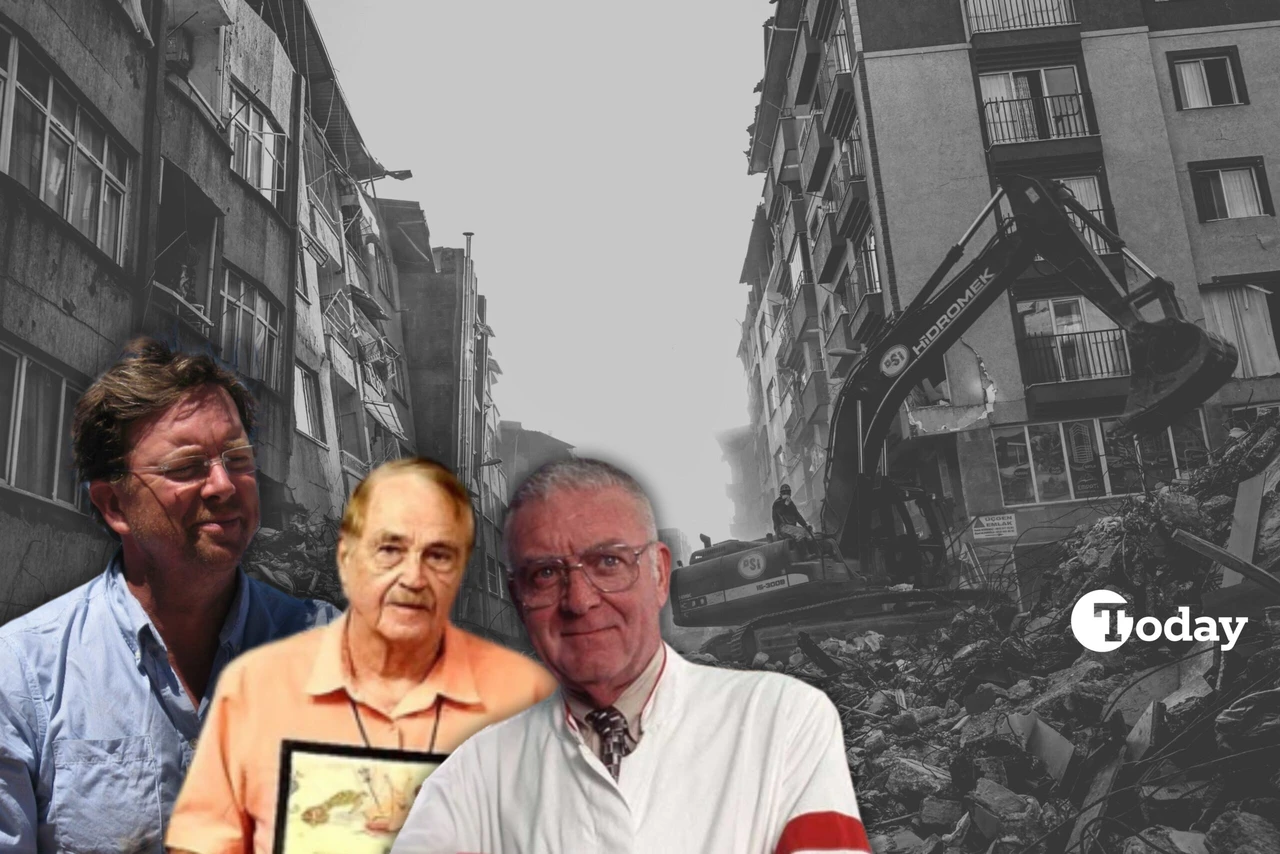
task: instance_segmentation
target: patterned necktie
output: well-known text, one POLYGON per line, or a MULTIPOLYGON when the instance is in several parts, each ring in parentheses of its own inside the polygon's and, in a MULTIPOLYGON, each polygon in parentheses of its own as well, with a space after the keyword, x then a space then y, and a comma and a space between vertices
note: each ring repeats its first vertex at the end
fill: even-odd
POLYGON ((624 715, 614 707, 594 710, 586 715, 586 720, 599 735, 602 743, 601 759, 615 780, 619 778, 621 759, 630 752, 627 723, 624 715))

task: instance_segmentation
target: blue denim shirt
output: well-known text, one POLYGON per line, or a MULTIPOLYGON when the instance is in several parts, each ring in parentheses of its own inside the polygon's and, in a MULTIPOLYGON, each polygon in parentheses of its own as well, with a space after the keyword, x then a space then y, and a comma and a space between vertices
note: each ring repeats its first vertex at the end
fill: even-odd
POLYGON ((0 628, 0 850, 26 852, 162 852, 165 825, 177 797, 220 672, 237 654, 275 639, 330 622, 340 613, 327 603, 292 598, 237 571, 237 591, 223 627, 210 679, 199 708, 194 708, 171 665, 163 640, 124 582, 118 553, 103 575, 0 628))

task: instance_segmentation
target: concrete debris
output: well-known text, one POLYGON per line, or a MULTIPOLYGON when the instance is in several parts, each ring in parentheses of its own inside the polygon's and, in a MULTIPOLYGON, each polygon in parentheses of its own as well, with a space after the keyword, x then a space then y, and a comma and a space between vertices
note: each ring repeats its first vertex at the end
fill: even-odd
POLYGON ((1157 825, 1145 829, 1140 833, 1125 840, 1122 854, 1207 854, 1204 833, 1190 832, 1157 825))
POLYGON ((1126 499, 1112 515, 1077 529, 1063 540, 1060 563, 1042 571, 1035 603, 971 605, 945 620, 923 621, 916 631, 881 636, 849 622, 806 626, 804 647, 775 649, 752 666, 785 672, 825 690, 842 714, 848 762, 876 854, 1015 852, 1022 854, 1218 854, 1280 851, 1280 791, 1280 619, 1269 625, 1265 608, 1280 605, 1264 587, 1242 578, 1236 600, 1221 599, 1222 566, 1174 541, 1178 530, 1215 544, 1226 543, 1235 516, 1237 484, 1261 474, 1266 485, 1258 510, 1259 545, 1251 560, 1259 569, 1280 575, 1280 423, 1274 418, 1240 434, 1185 482, 1126 499), (1131 641, 1111 653, 1086 652, 1071 631, 1070 611, 1083 592, 1110 588, 1126 597, 1134 619, 1149 615, 1163 622, 1187 606, 1192 620, 1207 613, 1211 602, 1246 603, 1252 616, 1231 651, 1209 641, 1131 641))
POLYGON ((1205 846, 1209 854, 1262 854, 1280 851, 1280 830, 1271 822, 1255 814, 1239 811, 1228 811, 1216 818, 1205 837, 1205 846))
POLYGON ((918 817, 918 822, 922 828, 933 830, 940 829, 952 830, 965 812, 964 807, 958 801, 931 796, 926 796, 922 802, 918 817))
POLYGON ((300 525, 285 531, 266 528, 259 529, 243 559, 243 566, 249 576, 295 596, 317 599, 329 602, 340 608, 346 608, 346 602, 337 573, 335 549, 339 524, 333 520, 323 519, 317 522, 300 525))

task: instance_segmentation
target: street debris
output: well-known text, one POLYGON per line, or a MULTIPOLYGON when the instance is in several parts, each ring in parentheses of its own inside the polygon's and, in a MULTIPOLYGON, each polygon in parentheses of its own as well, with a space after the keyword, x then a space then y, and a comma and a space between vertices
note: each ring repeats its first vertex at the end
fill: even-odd
POLYGON ((705 648, 690 658, 726 667, 751 667, 788 673, 825 690, 841 712, 849 764, 875 854, 1218 854, 1280 851, 1280 603, 1272 573, 1280 572, 1280 423, 1272 417, 1237 435, 1186 481, 1129 497, 1110 514, 1066 537, 1060 564, 1044 572, 1021 614, 1006 601, 970 606, 941 627, 893 637, 859 630, 856 622, 803 627, 792 648, 758 653, 750 666, 718 661, 705 648), (1071 632, 1071 608, 1083 592, 1115 590, 1127 598, 1134 616, 1195 623, 1195 617, 1248 616, 1237 642, 1164 638, 1130 642, 1107 654, 1086 651, 1071 632))
POLYGON ((337 572, 335 552, 337 537, 337 524, 329 520, 294 527, 284 531, 260 528, 242 562, 247 574, 291 595, 325 601, 344 609, 346 604, 337 572))

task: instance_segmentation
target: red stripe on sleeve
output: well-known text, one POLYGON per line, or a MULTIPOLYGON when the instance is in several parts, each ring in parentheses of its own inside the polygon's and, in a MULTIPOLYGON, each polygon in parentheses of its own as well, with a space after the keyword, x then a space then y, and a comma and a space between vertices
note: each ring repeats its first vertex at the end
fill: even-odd
POLYGON ((802 814, 791 819, 786 825, 775 849, 775 854, 793 854, 798 851, 810 850, 825 851, 842 851, 849 850, 870 853, 870 847, 863 825, 859 819, 839 812, 829 811, 802 814))

